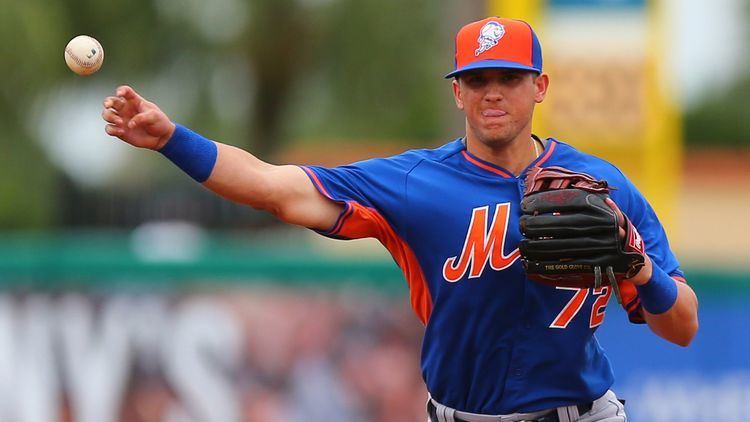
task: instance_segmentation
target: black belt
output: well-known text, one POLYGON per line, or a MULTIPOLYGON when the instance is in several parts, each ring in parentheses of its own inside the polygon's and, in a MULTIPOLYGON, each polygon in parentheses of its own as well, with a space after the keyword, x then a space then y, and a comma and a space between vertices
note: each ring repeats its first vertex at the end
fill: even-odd
MULTIPOLYGON (((559 418, 556 410, 552 409, 549 414, 545 415, 533 420, 533 421, 538 422, 559 422, 559 418)), ((429 400, 427 408, 429 417, 431 422, 437 422, 438 420, 436 413, 436 408, 432 400, 429 400)), ((579 415, 583 415, 591 410, 593 404, 594 403, 590 402, 588 403, 576 405, 578 409, 579 415)), ((468 422, 458 417, 454 416, 454 422, 468 422)))

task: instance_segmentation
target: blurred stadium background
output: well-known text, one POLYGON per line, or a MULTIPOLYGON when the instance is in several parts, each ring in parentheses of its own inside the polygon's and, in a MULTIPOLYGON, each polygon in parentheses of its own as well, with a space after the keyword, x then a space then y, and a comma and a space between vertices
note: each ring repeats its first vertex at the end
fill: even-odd
POLYGON ((539 135, 557 137, 616 162, 635 180, 660 213, 700 302, 701 331, 688 350, 666 344, 643 327, 630 325, 614 303, 598 336, 614 363, 619 394, 627 399, 633 421, 745 421, 750 413, 750 365, 748 361, 750 221, 747 217, 750 151, 750 72, 748 51, 750 6, 746 0, 528 0, 523 2, 464 0, 165 0, 118 2, 71 0, 0 0, 0 146, 0 421, 422 421, 426 395, 418 367, 421 327, 408 307, 406 287, 394 262, 372 241, 335 242, 301 229, 280 226, 270 216, 216 199, 160 157, 113 141, 104 134, 99 104, 119 84, 128 83, 161 106, 171 117, 213 138, 242 147, 274 163, 339 164, 414 147, 434 147, 462 134, 463 123, 442 75, 452 67, 453 36, 462 24, 494 12, 528 19, 539 32, 552 85, 535 123, 539 135), (77 33, 95 36, 106 49, 103 70, 87 79, 75 76, 63 65, 63 46, 77 33))

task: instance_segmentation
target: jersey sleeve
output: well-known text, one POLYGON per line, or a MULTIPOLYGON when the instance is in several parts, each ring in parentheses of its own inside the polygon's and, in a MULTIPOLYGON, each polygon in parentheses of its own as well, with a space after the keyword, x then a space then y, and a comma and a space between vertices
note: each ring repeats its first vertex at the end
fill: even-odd
MULTIPOLYGON (((646 199, 630 181, 623 175, 623 181, 612 191, 611 196, 621 210, 632 222, 640 234, 644 242, 646 252, 653 264, 663 270, 678 282, 686 282, 678 261, 671 249, 666 233, 655 212, 646 199)), ((635 286, 631 283, 624 282, 619 284, 623 300, 623 306, 628 313, 629 320, 634 323, 646 323, 642 316, 640 300, 635 286)))
POLYGON ((351 239, 374 237, 382 240, 388 230, 403 233, 406 205, 406 176, 414 164, 413 158, 406 154, 394 157, 373 159, 333 168, 314 166, 306 166, 302 167, 320 193, 330 199, 346 205, 335 224, 330 229, 317 232, 325 236, 340 239, 351 239))
POLYGON ((345 207, 335 224, 327 230, 317 232, 325 236, 338 239, 355 239, 369 237, 377 238, 386 248, 402 271, 409 286, 412 307, 422 322, 426 324, 432 309, 432 303, 425 276, 418 259, 408 243, 406 232, 410 218, 417 218, 410 213, 407 192, 407 179, 409 172, 421 162, 419 155, 413 151, 395 157, 374 159, 334 168, 312 166, 302 167, 320 193, 331 200, 344 204, 345 207))

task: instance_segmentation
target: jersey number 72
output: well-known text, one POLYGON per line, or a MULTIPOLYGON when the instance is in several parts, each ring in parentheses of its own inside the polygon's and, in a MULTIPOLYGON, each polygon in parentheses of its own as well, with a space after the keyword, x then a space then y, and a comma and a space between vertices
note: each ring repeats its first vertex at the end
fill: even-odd
MULTIPOLYGON (((557 286, 556 289, 575 291, 574 295, 551 324, 548 328, 558 328, 562 329, 566 328, 575 316, 580 312, 591 289, 587 288, 563 287, 557 286)), ((593 294, 597 297, 591 309, 591 314, 589 320, 590 329, 603 324, 605 309, 611 295, 611 289, 607 286, 602 286, 593 290, 593 294)))

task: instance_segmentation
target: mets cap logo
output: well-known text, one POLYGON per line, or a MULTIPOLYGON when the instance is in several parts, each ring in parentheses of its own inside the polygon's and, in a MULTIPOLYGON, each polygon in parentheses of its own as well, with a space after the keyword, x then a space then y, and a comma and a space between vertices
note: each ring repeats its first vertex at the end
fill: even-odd
POLYGON ((478 41, 479 45, 475 52, 475 56, 478 56, 482 53, 496 46, 501 38, 505 35, 505 29, 503 25, 495 21, 489 21, 480 29, 478 41))

